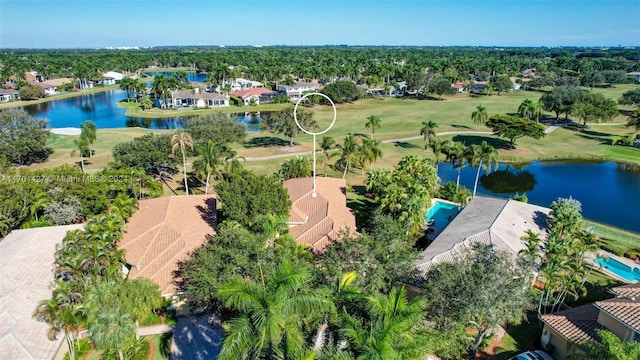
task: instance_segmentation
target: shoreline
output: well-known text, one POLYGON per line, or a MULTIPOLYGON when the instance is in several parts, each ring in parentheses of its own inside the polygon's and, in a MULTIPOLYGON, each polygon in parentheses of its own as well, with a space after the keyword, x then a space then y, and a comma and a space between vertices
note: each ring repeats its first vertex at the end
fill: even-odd
POLYGON ((51 101, 60 100, 88 95, 96 93, 104 92, 112 90, 119 90, 120 88, 118 84, 112 85, 96 87, 75 92, 67 92, 45 97, 40 99, 32 100, 25 100, 15 101, 0 103, 0 110, 4 109, 8 109, 22 107, 31 105, 35 105, 51 101))

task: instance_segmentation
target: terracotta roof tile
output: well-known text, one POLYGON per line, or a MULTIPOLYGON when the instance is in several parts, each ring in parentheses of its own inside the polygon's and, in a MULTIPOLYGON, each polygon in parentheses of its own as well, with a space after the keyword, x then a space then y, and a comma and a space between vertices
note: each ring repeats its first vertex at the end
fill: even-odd
POLYGON ((626 298, 620 297, 596 302, 595 306, 605 312, 612 316, 629 327, 633 328, 635 332, 640 332, 640 298, 636 297, 626 298))
POLYGON ((622 297, 630 297, 635 296, 636 298, 640 298, 640 283, 632 283, 634 284, 629 284, 612 288, 611 291, 615 294, 622 297))
POLYGON ((253 96, 257 96, 265 94, 275 94, 279 93, 270 89, 262 88, 253 88, 249 89, 243 90, 233 92, 232 94, 239 97, 243 99, 253 96))
POLYGON ((541 316, 541 320, 571 342, 580 343, 586 341, 596 341, 597 339, 595 330, 603 327, 597 323, 599 311, 592 303, 585 305, 551 314, 541 316))
POLYGON ((308 217, 307 223, 294 225, 289 231, 299 244, 309 244, 315 252, 321 251, 330 243, 331 239, 335 239, 341 229, 346 228, 353 232, 356 230, 355 217, 351 211, 346 205, 346 196, 344 191, 347 181, 340 179, 317 177, 316 182, 317 197, 312 197, 313 183, 313 178, 300 178, 287 180, 284 184, 292 201, 292 208, 289 219, 290 222, 302 222, 308 217))
POLYGON ((207 235, 215 235, 215 199, 210 195, 192 195, 157 198, 139 201, 139 210, 130 218, 126 232, 118 247, 125 250, 127 262, 133 266, 129 274, 129 278, 143 277, 151 279, 159 285, 163 294, 172 294, 176 292, 175 281, 179 263, 187 257, 189 252, 205 243, 207 235))

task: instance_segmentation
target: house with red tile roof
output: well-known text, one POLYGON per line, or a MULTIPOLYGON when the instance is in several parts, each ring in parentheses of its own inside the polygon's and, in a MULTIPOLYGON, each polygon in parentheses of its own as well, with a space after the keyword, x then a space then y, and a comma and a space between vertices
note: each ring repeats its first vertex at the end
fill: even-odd
POLYGON ((117 247, 124 250, 127 263, 130 267, 128 275, 131 279, 141 277, 149 279, 159 285, 163 296, 175 295, 178 291, 177 283, 180 279, 178 271, 180 263, 188 259, 191 252, 206 242, 207 238, 215 235, 216 211, 216 199, 210 195, 191 195, 189 196, 178 196, 141 200, 137 212, 133 214, 127 225, 125 234, 117 247))
POLYGON ((11 89, 0 89, 0 102, 7 102, 17 100, 20 98, 19 93, 17 90, 11 89))
POLYGON ((356 228, 355 216, 346 205, 346 181, 343 179, 316 177, 316 197, 313 196, 313 177, 286 180, 283 184, 287 190, 292 201, 292 206, 288 222, 290 227, 289 231, 299 244, 307 244, 316 253, 321 252, 330 242, 340 238, 342 231, 355 232, 356 228))
POLYGON ((569 355, 577 352, 581 352, 580 345, 587 341, 598 341, 596 329, 607 329, 624 341, 640 341, 640 283, 635 283, 612 288, 611 292, 617 297, 541 316, 541 320, 544 324, 541 340, 542 346, 549 349, 557 359, 563 360, 569 355))
POLYGON ((28 81, 27 81, 30 85, 42 88, 44 91, 46 95, 53 95, 56 93, 55 88, 56 87, 46 82, 28 81))
POLYGON ((273 96, 280 94, 275 91, 269 89, 258 87, 260 88, 252 88, 243 90, 235 91, 231 94, 238 97, 242 100, 245 105, 265 103, 271 102, 273 96))

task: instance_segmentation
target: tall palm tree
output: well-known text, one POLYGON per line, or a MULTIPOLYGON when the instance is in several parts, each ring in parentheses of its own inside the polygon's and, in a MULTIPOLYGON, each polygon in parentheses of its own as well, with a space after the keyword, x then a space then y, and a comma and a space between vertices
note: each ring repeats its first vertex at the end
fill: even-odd
POLYGON ((100 309, 97 313, 95 320, 90 324, 89 329, 91 333, 91 338, 97 349, 106 350, 117 350, 120 360, 124 360, 123 349, 132 343, 135 337, 135 325, 133 317, 131 313, 119 307, 109 307, 100 309))
POLYGON ((83 305, 76 301, 80 298, 79 293, 65 293, 64 290, 55 290, 52 295, 51 299, 41 301, 33 312, 33 317, 39 321, 47 323, 50 327, 47 334, 49 340, 55 340, 60 332, 64 332, 65 341, 69 351, 69 359, 75 360, 75 348, 73 342, 79 331, 83 313, 83 305))
POLYGON ((439 126, 434 122, 430 120, 428 121, 423 121, 422 124, 423 125, 420 131, 420 135, 423 135, 425 141, 429 144, 431 138, 435 137, 436 135, 435 129, 439 126))
POLYGON ((381 120, 378 116, 374 115, 372 115, 367 118, 367 121, 365 125, 367 129, 371 129, 371 139, 373 139, 375 134, 376 129, 381 127, 381 120))
POLYGON ((198 158, 193 163, 193 167, 198 174, 205 175, 206 182, 205 189, 205 194, 207 194, 210 186, 210 179, 212 175, 218 179, 221 175, 219 167, 222 163, 222 159, 221 150, 219 146, 215 144, 212 140, 208 140, 206 144, 202 144, 197 147, 198 158))
POLYGON ((435 157, 436 170, 438 169, 438 165, 440 161, 440 155, 443 154, 445 149, 449 146, 451 141, 447 139, 441 139, 435 138, 434 140, 429 143, 425 145, 425 149, 431 149, 435 157))
POLYGON ((479 177, 480 169, 483 168, 487 173, 491 172, 492 165, 497 168, 498 162, 498 153, 496 149, 485 141, 484 141, 479 145, 471 145, 471 156, 468 160, 472 167, 477 167, 477 170, 474 185, 473 193, 473 197, 476 197, 477 188, 479 177))
POLYGON ((465 147, 463 143, 457 142, 450 142, 443 150, 446 156, 446 160, 450 162, 454 170, 458 170, 457 171, 456 189, 459 187, 459 183, 461 170, 465 165, 465 147))
POLYGON ((341 151, 339 162, 341 162, 344 166, 343 179, 345 179, 349 166, 352 162, 357 154, 358 150, 358 145, 355 137, 353 134, 349 134, 345 137, 343 145, 336 145, 341 151))
POLYGON ((86 120, 80 125, 81 131, 80 137, 85 139, 89 150, 89 156, 91 159, 93 153, 92 146, 97 137, 97 127, 94 122, 90 120, 86 120))
POLYGON ((276 268, 269 271, 269 277, 262 276, 256 281, 250 281, 238 276, 225 281, 216 288, 216 295, 226 308, 238 312, 238 316, 230 320, 219 359, 276 358, 297 358, 306 352, 305 345, 306 334, 304 325, 314 322, 318 324, 329 314, 334 311, 333 302, 324 293, 310 287, 311 276, 306 269, 293 266, 287 262, 283 262, 276 268))
MULTIPOLYGON (((363 163, 369 163, 371 171, 373 167, 374 162, 382 156, 382 151, 380 147, 380 142, 376 140, 363 138, 360 148, 361 156, 362 154, 363 163)), ((362 168, 362 172, 364 175, 364 165, 362 168)))
POLYGON ((520 115, 520 117, 530 119, 532 118, 535 110, 536 105, 533 101, 529 99, 526 99, 522 101, 523 102, 519 105, 518 112, 520 115))
POLYGON ((76 147, 76 149, 72 150, 71 155, 71 156, 75 156, 77 152, 80 156, 80 163, 82 172, 86 171, 85 170, 85 165, 84 161, 85 155, 86 154, 90 152, 89 145, 87 140, 84 136, 80 136, 78 139, 74 139, 73 141, 76 147))
POLYGON ((335 141, 332 137, 325 135, 322 139, 319 145, 320 148, 323 154, 323 163, 325 178, 327 175, 327 167, 328 161, 330 157, 329 155, 329 151, 334 147, 336 142, 335 141))
POLYGON ((171 139, 172 149, 172 154, 174 154, 176 149, 179 148, 182 154, 183 165, 184 181, 185 190, 187 197, 189 194, 187 179, 186 154, 186 147, 193 149, 194 147, 193 140, 189 134, 185 132, 179 132, 181 133, 174 134, 171 139))
POLYGON ((488 120, 488 114, 485 107, 481 105, 477 105, 476 110, 472 113, 471 118, 471 120, 476 123, 477 123, 477 130, 479 130, 479 126, 484 123, 488 120))

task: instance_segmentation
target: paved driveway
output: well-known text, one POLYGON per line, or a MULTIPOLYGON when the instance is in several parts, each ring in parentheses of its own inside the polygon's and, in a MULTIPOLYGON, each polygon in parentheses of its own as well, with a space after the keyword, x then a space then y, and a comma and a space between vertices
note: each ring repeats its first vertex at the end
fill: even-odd
POLYGON ((213 315, 209 314, 189 317, 179 317, 177 323, 174 328, 170 359, 175 360, 181 359, 188 360, 210 360, 217 359, 219 353, 222 345, 223 335, 223 331, 217 318, 213 315))

